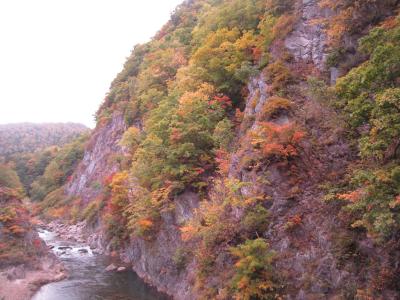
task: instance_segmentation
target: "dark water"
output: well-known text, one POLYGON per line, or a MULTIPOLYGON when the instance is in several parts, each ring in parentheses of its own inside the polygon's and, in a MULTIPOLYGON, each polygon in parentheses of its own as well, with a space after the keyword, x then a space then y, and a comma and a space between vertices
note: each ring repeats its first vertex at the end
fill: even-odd
POLYGON ((120 273, 114 272, 107 272, 105 269, 109 263, 108 259, 100 255, 95 255, 91 252, 90 248, 84 245, 57 240, 51 232, 46 231, 38 232, 47 244, 55 246, 53 250, 56 254, 63 262, 69 274, 68 278, 62 281, 45 285, 38 292, 33 298, 33 300, 134 300, 159 300, 170 299, 162 294, 161 294, 141 280, 134 272, 130 271, 120 273), (59 249, 60 246, 69 246, 73 249, 59 249), (78 250, 85 249, 87 253, 78 250))

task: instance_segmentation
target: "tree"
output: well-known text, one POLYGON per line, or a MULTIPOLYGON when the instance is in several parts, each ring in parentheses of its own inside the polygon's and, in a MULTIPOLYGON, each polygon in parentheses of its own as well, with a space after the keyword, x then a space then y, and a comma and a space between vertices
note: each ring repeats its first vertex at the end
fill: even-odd
POLYGON ((230 248, 232 255, 237 258, 237 262, 235 264, 235 274, 232 281, 232 288, 234 292, 234 298, 239 300, 262 299, 275 299, 278 287, 277 280, 272 264, 276 255, 274 252, 269 250, 269 246, 264 239, 260 238, 253 240, 248 240, 243 244, 230 248))

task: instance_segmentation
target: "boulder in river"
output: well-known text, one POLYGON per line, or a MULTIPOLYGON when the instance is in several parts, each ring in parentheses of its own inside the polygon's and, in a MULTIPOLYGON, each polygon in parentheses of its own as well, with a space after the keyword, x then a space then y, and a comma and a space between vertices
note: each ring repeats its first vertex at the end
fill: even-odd
POLYGON ((84 248, 77 250, 81 253, 88 253, 88 250, 84 248))
POLYGON ((59 246, 58 249, 61 250, 70 250, 73 248, 69 246, 59 246))
POLYGON ((104 270, 109 271, 115 271, 117 268, 118 267, 113 264, 111 264, 104 270))

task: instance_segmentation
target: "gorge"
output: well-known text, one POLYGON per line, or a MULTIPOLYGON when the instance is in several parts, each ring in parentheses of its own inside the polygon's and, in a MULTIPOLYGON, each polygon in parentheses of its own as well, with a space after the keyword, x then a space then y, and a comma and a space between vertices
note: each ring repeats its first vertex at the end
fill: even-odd
MULTIPOLYGON (((29 232, 40 227, 63 234, 59 241, 42 230, 41 237, 51 245, 66 269, 72 272, 68 278, 43 286, 33 300, 72 299, 252 299, 400 299, 400 243, 400 87, 400 0, 186 0, 174 11, 169 22, 147 43, 135 46, 123 69, 117 76, 96 115, 96 128, 54 150, 43 150, 29 157, 9 154, 1 162, 5 169, 0 178, 15 178, 1 181, 0 237, 7 236, 11 242, 15 236, 33 242, 29 232), (22 233, 13 226, 17 213, 9 213, 10 204, 21 203, 24 195, 32 199, 25 204, 30 213, 23 224, 32 223, 22 233), (104 271, 113 260, 130 271, 121 273, 104 271), (65 254, 59 247, 73 247, 65 254), (82 283, 73 286, 74 279, 82 283)), ((12 250, 0 251, 0 260, 12 250)), ((41 243, 38 251, 45 251, 41 243)))

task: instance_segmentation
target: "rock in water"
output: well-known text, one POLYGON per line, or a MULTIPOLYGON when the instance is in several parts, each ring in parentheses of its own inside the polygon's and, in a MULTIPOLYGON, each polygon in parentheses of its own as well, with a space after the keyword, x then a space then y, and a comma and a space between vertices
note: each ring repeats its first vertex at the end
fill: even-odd
POLYGON ((109 272, 111 271, 115 271, 117 268, 118 267, 113 264, 110 264, 105 270, 109 272))

